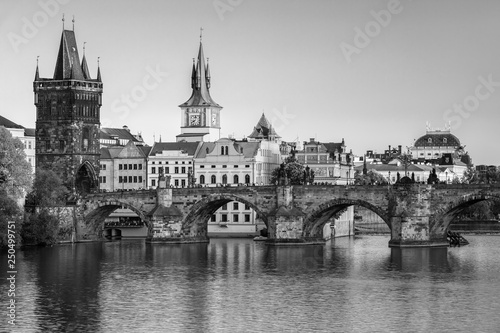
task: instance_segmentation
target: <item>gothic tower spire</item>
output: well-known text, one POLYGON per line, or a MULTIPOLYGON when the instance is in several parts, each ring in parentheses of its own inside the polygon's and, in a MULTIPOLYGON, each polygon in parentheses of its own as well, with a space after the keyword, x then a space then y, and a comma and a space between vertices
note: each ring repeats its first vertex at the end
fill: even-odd
POLYGON ((184 140, 191 141, 217 140, 219 138, 220 126, 220 110, 223 108, 213 100, 210 94, 209 90, 211 86, 211 76, 207 57, 205 59, 202 41, 202 28, 200 31, 200 42, 196 61, 193 59, 191 75, 191 87, 192 91, 191 96, 187 101, 179 106, 182 112, 181 129, 181 135, 176 136, 178 141, 184 140), (207 58, 207 63, 204 62, 207 58))

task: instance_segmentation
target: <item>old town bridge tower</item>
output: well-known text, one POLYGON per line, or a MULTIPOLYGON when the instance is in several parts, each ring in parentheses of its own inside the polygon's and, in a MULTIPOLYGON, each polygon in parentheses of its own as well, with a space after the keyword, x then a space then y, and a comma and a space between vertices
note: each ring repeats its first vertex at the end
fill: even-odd
POLYGON ((63 29, 53 78, 40 78, 37 64, 34 84, 34 103, 36 107, 36 169, 51 169, 57 173, 68 188, 74 193, 87 193, 98 189, 98 180, 100 151, 99 142, 100 112, 103 85, 101 79, 100 69, 98 68, 96 80, 91 78, 85 56, 85 46, 82 61, 80 60, 74 31, 63 29))

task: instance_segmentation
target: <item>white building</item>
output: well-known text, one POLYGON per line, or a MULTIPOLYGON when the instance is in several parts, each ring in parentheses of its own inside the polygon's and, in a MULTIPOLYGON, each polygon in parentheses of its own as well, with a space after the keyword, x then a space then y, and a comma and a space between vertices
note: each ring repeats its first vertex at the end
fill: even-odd
POLYGON ((170 185, 176 187, 185 187, 189 186, 194 172, 193 165, 193 159, 199 147, 203 143, 199 142, 157 142, 152 147, 147 159, 147 164, 148 176, 147 183, 149 188, 157 188, 160 174, 170 177, 170 185))

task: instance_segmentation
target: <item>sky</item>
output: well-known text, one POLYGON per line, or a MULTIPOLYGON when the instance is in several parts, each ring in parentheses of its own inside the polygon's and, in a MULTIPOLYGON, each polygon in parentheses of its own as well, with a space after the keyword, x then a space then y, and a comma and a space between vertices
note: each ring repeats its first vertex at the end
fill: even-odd
POLYGON ((96 77, 98 56, 104 87, 100 126, 118 128, 127 125, 133 133, 139 132, 150 146, 155 141, 173 141, 180 132, 181 111, 178 106, 188 100, 191 94, 190 79, 193 58, 197 57, 202 26, 204 55, 209 58, 211 74, 211 96, 221 107, 221 136, 240 139, 251 134, 263 111, 284 141, 308 141, 311 137, 321 142, 345 142, 355 155, 362 155, 368 150, 382 152, 390 145, 408 147, 426 131, 426 123, 437 130, 449 125, 475 163, 500 165, 499 143, 500 69, 500 0, 465 0, 369 0, 150 0, 140 1, 118 0, 2 0, 0 4, 0 115, 26 127, 35 128, 35 110, 32 85, 38 56, 40 77, 49 78, 53 76, 63 26, 69 30, 74 29, 81 58, 85 42, 85 53, 92 78, 96 77))

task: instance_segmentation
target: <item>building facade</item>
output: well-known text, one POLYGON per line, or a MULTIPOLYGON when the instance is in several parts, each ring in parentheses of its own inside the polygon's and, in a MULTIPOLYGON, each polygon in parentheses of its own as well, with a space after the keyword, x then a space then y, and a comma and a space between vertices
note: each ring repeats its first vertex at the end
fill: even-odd
POLYGON ((316 141, 312 137, 309 142, 304 142, 303 149, 295 153, 298 162, 307 166, 314 172, 314 182, 319 183, 337 184, 338 185, 351 184, 354 180, 354 173, 353 164, 354 158, 351 152, 347 152, 344 139, 339 143, 329 142, 331 143, 323 143, 316 141))
POLYGON ((149 188, 155 188, 159 185, 159 176, 163 175, 170 178, 170 186, 177 187, 187 187, 194 184, 193 178, 194 170, 194 157, 201 143, 199 142, 158 142, 153 145, 147 159, 147 164, 148 176, 147 183, 149 188))

